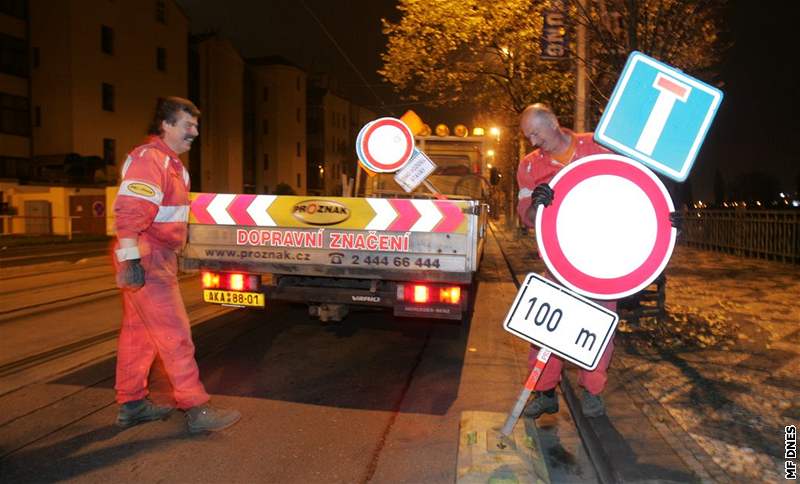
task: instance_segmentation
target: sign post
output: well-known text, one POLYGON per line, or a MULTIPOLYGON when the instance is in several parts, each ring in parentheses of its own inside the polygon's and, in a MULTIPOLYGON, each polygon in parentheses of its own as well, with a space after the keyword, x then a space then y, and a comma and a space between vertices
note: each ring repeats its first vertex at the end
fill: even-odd
POLYGON ((551 352, 544 348, 540 348, 537 355, 537 360, 535 365, 528 377, 522 390, 511 412, 507 418, 501 430, 501 434, 506 438, 510 437, 514 427, 519 418, 545 367, 550 357, 551 352))
POLYGON ((517 336, 539 347, 536 364, 529 375, 521 392, 501 432, 506 438, 510 435, 541 375, 552 353, 585 369, 592 370, 596 368, 605 350, 612 338, 618 322, 618 315, 586 298, 561 287, 534 273, 530 273, 526 277, 504 322, 504 329, 517 336))

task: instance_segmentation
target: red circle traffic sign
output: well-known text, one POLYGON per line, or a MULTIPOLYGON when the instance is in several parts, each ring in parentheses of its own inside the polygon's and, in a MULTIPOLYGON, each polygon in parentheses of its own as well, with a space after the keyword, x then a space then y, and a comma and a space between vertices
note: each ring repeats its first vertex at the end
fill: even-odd
POLYGON ((676 230, 671 226, 669 215, 674 209, 669 193, 659 179, 648 169, 641 164, 623 156, 607 154, 589 156, 576 161, 559 171, 550 183, 554 191, 553 204, 538 209, 536 220, 536 236, 541 255, 553 275, 567 287, 591 298, 608 300, 622 298, 644 289, 663 271, 674 249, 676 230))
POLYGON ((389 173, 399 170, 410 160, 414 146, 413 134, 406 124, 396 118, 379 118, 369 124, 365 131, 360 145, 364 160, 368 165, 374 167, 377 172, 389 173))

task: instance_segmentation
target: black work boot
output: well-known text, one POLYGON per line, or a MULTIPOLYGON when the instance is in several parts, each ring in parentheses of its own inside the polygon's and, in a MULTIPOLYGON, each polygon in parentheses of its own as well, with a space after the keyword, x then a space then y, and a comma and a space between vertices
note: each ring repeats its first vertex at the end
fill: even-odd
POLYGON ((121 405, 115 422, 118 427, 127 428, 138 424, 156 420, 165 419, 174 409, 173 407, 156 405, 148 399, 141 399, 139 400, 127 402, 121 405))
POLYGON ((606 414, 603 400, 600 395, 594 395, 584 388, 581 404, 583 414, 587 417, 598 417, 606 414))
POLYGON ((240 411, 223 409, 213 407, 207 403, 202 405, 196 406, 191 408, 186 411, 187 426, 190 433, 198 433, 208 431, 219 431, 234 425, 241 417, 240 411))
POLYGON ((555 390, 554 389, 542 392, 535 392, 535 398, 528 403, 523 412, 525 416, 536 419, 544 413, 552 414, 557 413, 559 409, 558 398, 555 394, 555 390))

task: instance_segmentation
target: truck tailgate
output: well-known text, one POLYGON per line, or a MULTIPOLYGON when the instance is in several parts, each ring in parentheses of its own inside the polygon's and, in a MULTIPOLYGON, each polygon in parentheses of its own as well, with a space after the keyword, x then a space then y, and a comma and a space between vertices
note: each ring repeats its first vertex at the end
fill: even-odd
POLYGON ((469 283, 478 263, 479 239, 483 237, 479 201, 256 195, 238 195, 198 193, 192 195, 188 244, 183 253, 183 269, 246 270, 251 272, 376 279, 417 280, 469 283))

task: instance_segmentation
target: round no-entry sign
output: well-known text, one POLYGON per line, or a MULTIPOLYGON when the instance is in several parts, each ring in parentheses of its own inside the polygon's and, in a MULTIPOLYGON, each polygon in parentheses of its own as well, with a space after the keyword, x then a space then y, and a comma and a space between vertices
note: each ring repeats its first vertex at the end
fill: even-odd
POLYGON ((357 140, 357 152, 362 162, 373 171, 387 173, 395 172, 404 166, 411 158, 414 146, 413 134, 406 124, 396 118, 378 118, 364 126, 357 140))
POLYGON ((677 231, 671 226, 669 215, 674 209, 670 196, 661 181, 648 169, 641 164, 623 156, 607 154, 589 156, 573 162, 558 173, 550 183, 555 193, 553 203, 548 207, 539 207, 536 219, 536 234, 540 252, 547 266, 557 279, 567 287, 591 298, 608 300, 622 298, 644 289, 663 271, 673 251, 677 231))

